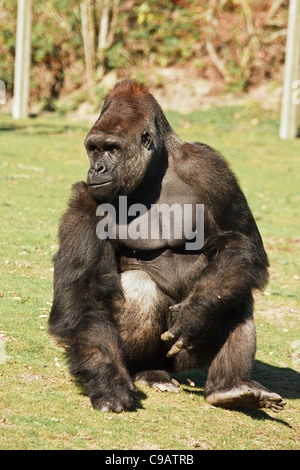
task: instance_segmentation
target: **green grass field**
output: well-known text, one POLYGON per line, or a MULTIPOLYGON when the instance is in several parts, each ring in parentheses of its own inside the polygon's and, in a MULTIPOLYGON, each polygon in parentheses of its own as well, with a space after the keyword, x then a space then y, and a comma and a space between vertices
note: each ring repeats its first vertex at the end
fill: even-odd
POLYGON ((281 394, 287 402, 286 409, 279 414, 261 410, 235 411, 213 408, 202 398, 206 371, 193 371, 177 376, 184 391, 180 394, 160 393, 140 385, 134 411, 117 414, 103 413, 92 409, 88 398, 69 374, 63 351, 47 333, 47 320, 52 300, 52 257, 57 247, 57 228, 59 219, 66 206, 72 183, 87 176, 88 162, 83 145, 83 139, 91 123, 74 121, 69 118, 46 116, 16 122, 6 115, 0 116, 1 218, 0 303, 0 449, 99 449, 242 450, 263 449, 292 450, 299 449, 299 427, 300 405, 299 367, 300 335, 298 315, 300 302, 299 237, 300 140, 282 141, 278 138, 278 118, 250 104, 243 107, 220 108, 184 115, 169 112, 168 117, 178 134, 186 140, 198 140, 213 146, 225 155, 242 186, 261 231, 270 260, 270 282, 265 292, 256 295, 257 355, 252 377, 281 394), (194 381, 196 386, 190 387, 187 379, 194 381))

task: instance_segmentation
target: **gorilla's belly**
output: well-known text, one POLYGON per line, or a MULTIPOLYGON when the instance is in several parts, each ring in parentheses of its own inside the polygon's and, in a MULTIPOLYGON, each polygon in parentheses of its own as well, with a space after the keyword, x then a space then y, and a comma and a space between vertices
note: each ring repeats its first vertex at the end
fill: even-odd
POLYGON ((126 247, 122 246, 120 254, 120 270, 122 273, 130 270, 141 270, 147 273, 156 283, 161 291, 176 302, 178 302, 184 298, 190 290, 194 280, 194 274, 197 270, 199 275, 199 265, 201 270, 207 265, 206 258, 199 252, 188 252, 183 249, 163 249, 151 251, 147 251, 131 250, 126 247))

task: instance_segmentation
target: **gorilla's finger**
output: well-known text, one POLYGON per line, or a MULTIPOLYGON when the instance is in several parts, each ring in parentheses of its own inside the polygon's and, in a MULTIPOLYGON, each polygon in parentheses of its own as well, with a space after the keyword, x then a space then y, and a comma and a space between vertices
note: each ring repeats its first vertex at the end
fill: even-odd
POLYGON ((175 312, 179 310, 180 308, 180 304, 175 304, 169 307, 169 309, 170 311, 175 312))
POLYGON ((166 356, 169 357, 171 357, 179 353, 181 349, 177 348, 176 344, 174 344, 170 350, 168 352, 166 356))
POLYGON ((164 332, 161 336, 161 339, 166 342, 169 341, 173 340, 175 337, 175 336, 172 332, 168 331, 164 332))
POLYGON ((181 339, 177 341, 168 352, 167 355, 167 357, 170 357, 175 355, 181 351, 184 347, 184 341, 181 339))

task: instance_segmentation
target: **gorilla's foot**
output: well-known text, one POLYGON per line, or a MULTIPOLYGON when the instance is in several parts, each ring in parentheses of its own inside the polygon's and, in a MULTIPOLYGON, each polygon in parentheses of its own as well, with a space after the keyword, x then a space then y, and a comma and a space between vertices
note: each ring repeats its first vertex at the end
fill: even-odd
POLYGON ((258 383, 253 381, 249 381, 241 384, 227 391, 216 391, 206 395, 206 401, 210 404, 214 406, 226 408, 254 408, 258 409, 263 408, 268 408, 275 412, 281 411, 286 403, 281 396, 276 393, 270 391, 258 383))
POLYGON ((177 393, 182 391, 179 384, 176 380, 171 378, 169 374, 165 371, 161 370, 147 370, 137 373, 134 378, 134 381, 151 387, 158 391, 163 391, 173 392, 177 393))

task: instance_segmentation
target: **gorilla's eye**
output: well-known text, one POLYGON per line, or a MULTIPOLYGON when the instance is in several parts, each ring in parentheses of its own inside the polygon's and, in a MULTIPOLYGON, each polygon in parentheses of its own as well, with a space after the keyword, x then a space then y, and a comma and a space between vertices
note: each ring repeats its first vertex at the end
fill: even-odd
POLYGON ((149 150, 152 142, 151 139, 151 138, 148 132, 144 132, 142 135, 141 139, 142 143, 143 146, 149 150))
POLYGON ((89 152, 99 152, 99 149, 94 145, 89 145, 87 148, 89 152))

